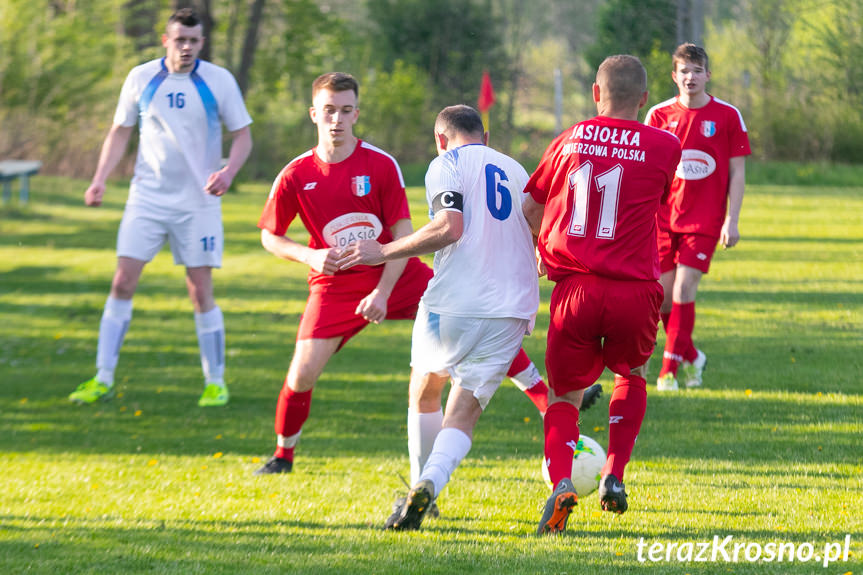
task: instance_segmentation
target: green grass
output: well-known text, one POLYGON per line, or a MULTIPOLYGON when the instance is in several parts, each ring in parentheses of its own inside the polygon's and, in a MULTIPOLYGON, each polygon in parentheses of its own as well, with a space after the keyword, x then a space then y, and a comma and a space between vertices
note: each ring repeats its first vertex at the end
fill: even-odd
MULTIPOLYGON (((695 339, 710 357, 703 390, 649 395, 648 413, 626 477, 631 510, 619 518, 600 512, 595 494, 584 497, 571 518, 566 538, 532 537, 547 491, 541 479, 542 427, 534 407, 507 381, 477 426, 474 447, 439 500, 442 518, 428 521, 419 533, 386 533, 379 529, 401 487, 397 473, 407 474, 405 422, 411 322, 394 322, 368 328, 332 359, 318 386, 291 476, 254 478, 251 473, 273 449, 272 417, 306 293, 304 268, 275 260, 260 247, 255 224, 269 187, 246 183, 224 203, 227 249, 223 269, 216 273, 217 299, 227 318, 229 407, 204 411, 195 405, 202 386, 191 308, 179 269, 164 252, 145 270, 118 372, 118 397, 110 403, 81 408, 65 401, 70 390, 93 374, 98 323, 114 265, 114 241, 126 187, 113 186, 102 209, 82 207, 85 183, 39 176, 33 182, 31 205, 0 210, 0 571, 14 573, 673 573, 863 573, 863 422, 861 338, 863 331, 863 188, 749 186, 744 208, 741 245, 718 255, 700 290, 695 339), (684 544, 732 535, 736 543, 811 542, 819 553, 826 543, 842 542, 848 533, 852 538, 850 558, 825 569, 817 562, 638 562, 638 541, 684 544)), ((606 373, 604 404, 582 414, 582 431, 606 444, 605 403, 612 386, 606 373)), ((545 281, 537 332, 524 342, 528 353, 542 365, 550 285, 545 281)), ((410 190, 416 224, 426 220, 420 190, 410 190)))

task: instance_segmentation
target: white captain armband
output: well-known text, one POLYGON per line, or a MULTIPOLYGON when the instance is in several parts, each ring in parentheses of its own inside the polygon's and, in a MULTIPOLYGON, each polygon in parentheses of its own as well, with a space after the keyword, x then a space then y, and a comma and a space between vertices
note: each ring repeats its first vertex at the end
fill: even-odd
POLYGON ((435 196, 432 201, 432 212, 436 214, 438 212, 442 210, 453 210, 463 212, 463 196, 461 193, 453 191, 444 191, 435 196))

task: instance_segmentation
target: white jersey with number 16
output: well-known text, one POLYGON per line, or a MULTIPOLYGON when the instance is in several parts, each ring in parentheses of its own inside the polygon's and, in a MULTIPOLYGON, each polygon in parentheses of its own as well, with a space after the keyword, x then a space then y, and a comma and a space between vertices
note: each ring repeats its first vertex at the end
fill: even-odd
POLYGON ((232 75, 224 68, 199 60, 191 73, 169 73, 162 58, 135 67, 126 78, 114 117, 114 124, 128 127, 139 123, 140 136, 138 153, 128 203, 154 209, 164 209, 190 212, 210 206, 217 207, 220 199, 205 193, 203 189, 210 174, 219 170, 222 152, 222 123, 230 131, 239 130, 252 122, 243 102, 242 95, 232 75))

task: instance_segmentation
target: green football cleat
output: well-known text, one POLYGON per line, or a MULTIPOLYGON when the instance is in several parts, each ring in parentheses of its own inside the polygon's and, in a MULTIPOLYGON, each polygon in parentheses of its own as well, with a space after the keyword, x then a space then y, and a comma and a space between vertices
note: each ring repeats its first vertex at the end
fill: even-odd
POLYGON ((113 387, 99 381, 95 377, 82 383, 67 397, 71 401, 80 404, 91 404, 101 400, 106 400, 112 398, 114 393, 113 387))
POLYGON ((687 388, 698 387, 702 385, 702 375, 707 362, 706 356, 701 350, 697 350, 697 357, 691 362, 683 362, 680 366, 681 381, 687 388))
POLYGON ((213 383, 209 383, 205 387, 204 391, 199 399, 198 404, 199 406, 204 407, 223 406, 227 404, 229 400, 229 393, 226 386, 213 383))
POLYGON ((679 389, 678 382, 673 373, 669 372, 657 378, 657 391, 676 391, 679 389))

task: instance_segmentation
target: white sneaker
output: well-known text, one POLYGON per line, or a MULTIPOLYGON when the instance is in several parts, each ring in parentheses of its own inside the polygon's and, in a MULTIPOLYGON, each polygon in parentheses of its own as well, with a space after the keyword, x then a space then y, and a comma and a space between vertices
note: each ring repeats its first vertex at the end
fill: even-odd
POLYGON ((669 372, 662 376, 657 379, 657 391, 678 391, 678 382, 674 375, 669 372))
POLYGON ((680 366, 679 372, 682 374, 681 380, 687 388, 698 387, 702 386, 702 374, 707 361, 706 355, 700 350, 696 350, 697 354, 696 358, 691 362, 683 362, 680 366))

